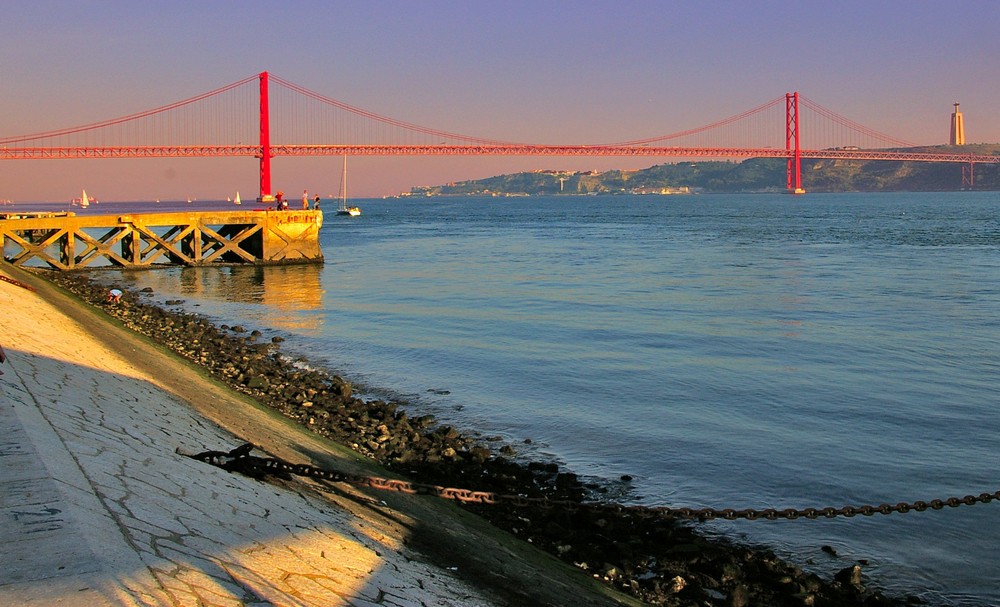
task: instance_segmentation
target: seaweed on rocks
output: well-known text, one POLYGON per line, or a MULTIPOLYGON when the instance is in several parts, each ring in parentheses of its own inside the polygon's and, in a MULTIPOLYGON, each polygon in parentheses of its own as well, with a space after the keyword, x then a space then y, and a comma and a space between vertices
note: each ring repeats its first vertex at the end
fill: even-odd
POLYGON ((349 381, 321 370, 297 364, 280 352, 280 337, 258 344, 261 332, 214 324, 197 315, 164 309, 128 292, 119 302, 107 302, 106 289, 85 273, 45 271, 45 278, 107 312, 132 330, 148 336, 208 370, 214 376, 321 435, 345 445, 418 482, 548 500, 552 505, 500 503, 463 505, 495 525, 555 555, 600 580, 649 604, 671 606, 717 605, 832 606, 888 606, 912 603, 917 599, 897 600, 867 587, 859 565, 853 564, 827 580, 786 562, 766 548, 750 547, 701 534, 689 523, 644 515, 632 509, 575 507, 588 499, 593 490, 574 474, 550 462, 524 462, 513 459, 509 444, 494 449, 491 440, 478 440, 427 415, 411 417, 398 403, 357 398, 349 381))

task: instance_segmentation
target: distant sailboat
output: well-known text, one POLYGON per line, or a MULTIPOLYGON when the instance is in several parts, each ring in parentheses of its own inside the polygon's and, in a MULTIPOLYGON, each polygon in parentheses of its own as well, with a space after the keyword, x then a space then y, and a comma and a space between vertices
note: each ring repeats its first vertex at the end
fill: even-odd
POLYGON ((355 206, 347 207, 347 155, 344 155, 341 184, 340 203, 337 211, 337 215, 359 216, 361 212, 360 208, 355 206))
POLYGON ((74 198, 71 202, 72 205, 77 206, 77 205, 83 208, 87 208, 92 201, 96 203, 97 202, 94 198, 89 198, 87 194, 85 189, 84 189, 80 198, 74 198))
POLYGON ((235 198, 232 202, 236 205, 241 205, 241 198, 239 192, 237 192, 235 198))

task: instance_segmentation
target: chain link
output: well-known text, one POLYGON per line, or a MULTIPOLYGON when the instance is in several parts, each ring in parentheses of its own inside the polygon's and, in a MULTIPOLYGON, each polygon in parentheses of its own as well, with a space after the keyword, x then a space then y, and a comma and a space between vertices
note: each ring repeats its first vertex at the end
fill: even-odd
POLYGON ((6 282, 11 284, 25 289, 34 292, 36 291, 35 287, 26 284, 22 282, 4 275, 0 274, 0 281, 6 282))
POLYGON ((1000 491, 925 501, 903 502, 892 504, 793 509, 731 509, 634 506, 528 497, 519 495, 508 495, 385 478, 350 474, 303 464, 293 464, 274 458, 263 458, 249 455, 254 445, 245 444, 228 452, 206 451, 189 457, 227 470, 254 476, 286 474, 351 484, 358 487, 412 494, 426 495, 468 503, 492 505, 502 503, 520 507, 537 506, 548 508, 558 506, 572 510, 583 508, 621 513, 628 513, 647 518, 711 520, 715 519, 732 520, 786 520, 865 516, 877 514, 906 513, 912 511, 922 512, 928 509, 937 510, 1000 500, 1000 491))

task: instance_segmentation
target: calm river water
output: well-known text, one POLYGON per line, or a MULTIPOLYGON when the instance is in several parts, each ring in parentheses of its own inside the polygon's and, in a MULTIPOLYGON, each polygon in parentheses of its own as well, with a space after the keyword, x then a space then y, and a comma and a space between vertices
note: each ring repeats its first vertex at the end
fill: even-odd
MULTIPOLYGON (((185 307, 229 324, 238 323, 285 337, 284 351, 341 373, 374 395, 401 399, 456 426, 506 438, 527 456, 554 458, 581 475, 613 480, 631 474, 630 501, 649 505, 796 508, 890 503, 960 496, 1000 490, 1000 320, 1000 193, 842 194, 389 199, 358 201, 364 214, 354 219, 327 213, 322 233, 326 265, 309 267, 177 269, 104 275, 129 289, 153 287, 156 300, 183 299, 185 307)), ((866 579, 887 591, 917 594, 935 605, 1000 604, 1000 503, 933 511, 828 520, 726 522, 703 525, 707 531, 772 546, 783 556, 827 576, 864 558, 866 579)))

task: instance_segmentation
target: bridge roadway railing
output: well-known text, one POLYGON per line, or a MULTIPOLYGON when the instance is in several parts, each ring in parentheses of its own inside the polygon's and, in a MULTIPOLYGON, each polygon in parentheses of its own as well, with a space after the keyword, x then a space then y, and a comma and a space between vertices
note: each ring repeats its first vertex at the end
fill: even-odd
POLYGON ((110 266, 130 268, 150 268, 166 265, 203 266, 217 264, 247 264, 320 263, 324 260, 318 239, 323 216, 319 210, 269 211, 226 211, 104 215, 77 215, 72 213, 0 214, 0 236, 4 257, 17 266, 39 266, 63 270, 73 270, 87 267, 110 266))
MULTIPOLYGON (((715 158, 793 158, 796 151, 782 148, 689 147, 646 145, 544 145, 522 144, 432 145, 270 144, 271 156, 426 156, 470 155, 491 156, 557 156, 715 158)), ((238 145, 178 146, 97 146, 70 148, 28 147, 0 147, 0 159, 137 158, 182 157, 261 157, 260 145, 238 145)), ((835 149, 800 149, 798 157, 855 160, 884 160, 895 161, 999 164, 1000 156, 966 153, 868 149, 855 150, 835 149)))

